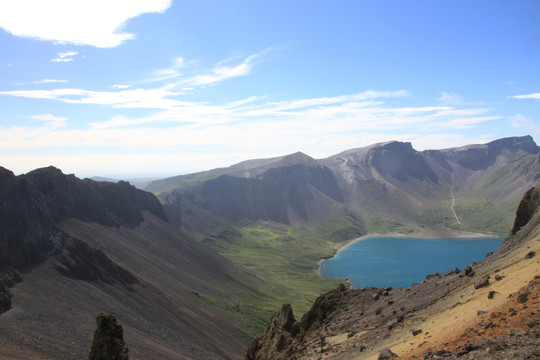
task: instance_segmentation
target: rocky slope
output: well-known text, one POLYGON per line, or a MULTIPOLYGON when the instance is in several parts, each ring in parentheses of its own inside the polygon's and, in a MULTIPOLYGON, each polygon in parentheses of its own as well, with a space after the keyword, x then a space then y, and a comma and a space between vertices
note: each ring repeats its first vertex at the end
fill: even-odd
POLYGON ((137 189, 125 182, 113 183, 82 180, 51 167, 16 176, 8 170, 0 169, 0 310, 0 335, 1 359, 79 359, 88 357, 96 315, 105 312, 115 315, 123 325, 125 340, 129 348, 131 358, 148 359, 226 359, 239 358, 245 346, 244 340, 252 325, 245 315, 245 306, 229 294, 260 294, 264 287, 257 278, 204 246, 179 233, 177 229, 166 222, 166 215, 155 196, 137 189))
POLYGON ((245 224, 246 222, 271 221, 283 224, 323 224, 327 227, 338 218, 343 220, 340 229, 329 233, 336 241, 347 240, 353 235, 362 235, 368 232, 384 232, 418 233, 427 227, 438 231, 444 228, 498 234, 504 233, 511 225, 512 214, 523 192, 540 180, 540 149, 529 136, 496 140, 490 143, 442 150, 415 151, 410 143, 392 142, 377 144, 363 148, 349 150, 325 159, 315 160, 304 154, 298 153, 279 158, 247 161, 230 167, 155 181, 145 189, 156 193, 172 223, 189 231, 206 232, 223 223, 245 224))
POLYGON ((289 306, 285 305, 276 313, 263 333, 254 339, 244 359, 441 359, 517 359, 532 359, 540 356, 538 341, 540 334, 540 260, 537 255, 540 250, 540 218, 538 198, 539 189, 530 189, 524 197, 517 212, 514 229, 501 248, 478 264, 473 264, 465 269, 430 275, 421 283, 408 288, 392 289, 365 288, 353 291, 342 286, 319 297, 308 312, 296 321, 289 306))

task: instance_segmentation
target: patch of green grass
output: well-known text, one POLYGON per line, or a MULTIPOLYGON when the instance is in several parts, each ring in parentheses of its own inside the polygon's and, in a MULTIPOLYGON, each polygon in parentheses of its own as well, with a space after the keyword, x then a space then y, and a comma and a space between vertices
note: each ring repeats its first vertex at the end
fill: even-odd
POLYGON ((319 260, 333 255, 335 251, 331 249, 332 242, 327 240, 316 230, 302 226, 291 226, 265 223, 252 226, 236 227, 231 225, 222 227, 203 239, 205 243, 213 247, 234 262, 254 272, 265 284, 264 289, 257 294, 253 293, 246 293, 242 299, 244 312, 262 329, 273 313, 278 310, 283 303, 290 303, 293 307, 295 314, 298 318, 311 307, 314 300, 320 295, 336 287, 342 281, 323 279, 317 273, 319 260))

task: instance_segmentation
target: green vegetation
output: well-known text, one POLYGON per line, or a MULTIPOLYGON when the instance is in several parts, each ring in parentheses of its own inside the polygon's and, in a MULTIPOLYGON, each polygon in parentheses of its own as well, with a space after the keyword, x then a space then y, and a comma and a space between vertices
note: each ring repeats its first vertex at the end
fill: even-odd
POLYGON ((265 284, 264 288, 255 293, 246 293, 242 300, 243 309, 250 318, 262 329, 270 317, 279 307, 283 303, 291 303, 298 317, 308 310, 313 302, 319 295, 336 287, 342 281, 323 279, 317 273, 317 261, 333 255, 335 251, 330 248, 334 243, 324 239, 323 235, 316 230, 302 226, 290 226, 271 223, 265 223, 246 227, 226 225, 220 227, 210 235, 202 237, 202 242, 214 248, 234 262, 249 269, 257 275, 265 284))

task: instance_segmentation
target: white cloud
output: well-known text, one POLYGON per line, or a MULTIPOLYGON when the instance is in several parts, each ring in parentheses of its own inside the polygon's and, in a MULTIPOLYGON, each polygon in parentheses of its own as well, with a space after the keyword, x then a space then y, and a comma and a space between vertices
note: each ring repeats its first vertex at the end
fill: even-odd
MULTIPOLYGON (((0 149, 62 148, 76 146, 105 147, 116 147, 154 151, 189 151, 194 148, 219 147, 249 152, 259 149, 282 149, 284 153, 301 149, 319 148, 340 150, 359 146, 360 139, 365 139, 374 134, 385 134, 385 138, 403 139, 404 134, 413 134, 417 137, 452 132, 456 127, 470 128, 499 118, 488 115, 489 109, 457 109, 449 107, 396 107, 386 103, 393 98, 407 95, 407 91, 367 91, 357 94, 323 98, 303 99, 281 102, 262 102, 263 98, 250 98, 223 105, 217 105, 171 100, 166 109, 144 117, 131 118, 122 115, 89 124, 83 128, 31 128, 13 127, 0 130, 0 149)), ((149 104, 162 105, 162 94, 158 93, 155 100, 150 99, 152 93, 144 90, 140 92, 122 91, 112 96, 108 93, 80 93, 81 99, 74 99, 75 89, 63 89, 64 93, 48 91, 38 97, 65 101, 109 105, 115 107, 130 107, 145 101, 149 104)), ((52 119, 44 115, 43 120, 52 119)))
POLYGON ((227 79, 235 77, 248 75, 251 71, 254 64, 260 58, 260 54, 252 54, 245 59, 239 64, 226 66, 228 65, 219 64, 213 68, 210 72, 206 74, 202 74, 195 77, 187 82, 199 86, 216 84, 221 82, 227 79))
POLYGON ((452 106, 456 106, 462 104, 463 102, 462 97, 455 93, 452 93, 442 92, 439 97, 438 99, 442 104, 452 106))
POLYGON ((144 81, 148 82, 157 82, 177 78, 183 75, 179 70, 187 66, 189 64, 181 57, 176 57, 173 61, 171 66, 167 68, 159 69, 153 72, 152 77, 144 81))
POLYGON ((510 117, 509 118, 512 126, 517 129, 525 131, 529 134, 537 136, 540 135, 540 128, 532 119, 525 116, 519 113, 510 117))
POLYGON ((46 123, 46 128, 51 129, 56 129, 64 126, 65 122, 67 121, 67 117, 61 117, 50 114, 41 114, 37 115, 31 116, 28 118, 41 121, 46 123))
POLYGON ((164 12, 171 4, 171 0, 70 0, 53 0, 49 1, 37 0, 1 0, 0 5, 0 26, 14 35, 77 45, 89 45, 97 47, 115 47, 127 40, 132 39, 136 36, 123 30, 127 20, 145 13, 157 13, 164 12))
POLYGON ((531 94, 517 95, 513 96, 509 96, 509 98, 522 99, 533 99, 540 100, 540 93, 533 93, 531 94))
POLYGON ((62 79, 41 79, 43 80, 39 80, 30 82, 20 82, 15 84, 18 85, 25 85, 29 84, 36 85, 46 84, 55 83, 64 83, 68 82, 68 80, 62 79))
POLYGON ((0 92, 0 95, 39 99, 49 99, 67 103, 103 105, 119 108, 153 108, 166 109, 184 104, 183 102, 169 98, 180 95, 182 93, 161 89, 139 89, 116 91, 92 91, 80 89, 68 88, 63 89, 43 90, 21 90, 0 92))
POLYGON ((64 83, 68 82, 68 80, 62 79, 43 79, 41 80, 32 82, 32 84, 38 84, 55 83, 64 83))
POLYGON ((120 84, 115 84, 111 86, 111 88, 116 89, 126 89, 130 87, 130 85, 120 84))
POLYGON ((74 51, 70 51, 68 52, 58 53, 56 58, 51 59, 52 62, 70 62, 74 60, 74 58, 73 57, 79 53, 74 51))

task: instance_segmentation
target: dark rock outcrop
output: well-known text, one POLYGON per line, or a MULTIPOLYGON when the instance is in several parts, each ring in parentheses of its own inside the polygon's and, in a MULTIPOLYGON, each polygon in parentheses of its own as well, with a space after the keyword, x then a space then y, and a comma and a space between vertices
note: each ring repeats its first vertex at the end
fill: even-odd
POLYGON ((122 225, 135 226, 143 220, 142 211, 148 211, 165 220, 166 216, 158 200, 154 195, 137 189, 126 182, 113 183, 105 182, 97 182, 87 179, 81 180, 72 175, 65 175, 58 169, 51 167, 36 170, 24 175, 16 176, 10 171, 0 167, 0 269, 9 266, 16 268, 28 267, 43 261, 52 255, 58 253, 63 246, 64 234, 55 226, 70 217, 111 226, 118 226, 122 225))
POLYGON ((128 360, 128 348, 123 339, 123 328, 117 321, 116 316, 102 313, 96 317, 97 328, 94 333, 94 337, 89 356, 89 360, 128 360))
MULTIPOLYGON (((17 269, 28 268, 40 263, 53 256, 59 255, 59 262, 63 265, 57 269, 65 275, 80 279, 111 281, 129 284, 136 281, 128 272, 113 264, 105 254, 75 239, 71 239, 58 227, 63 221, 74 218, 109 226, 137 226, 143 219, 143 211, 149 211, 162 220, 166 220, 166 216, 157 198, 152 194, 137 189, 126 182, 113 183, 79 179, 72 175, 65 175, 58 169, 50 167, 35 170, 24 175, 16 176, 10 171, 0 167, 0 274, 6 273, 7 269, 17 269)), ((7 310, 11 306, 9 289, 11 282, 0 281, 0 313, 7 310)))
POLYGON ((513 227, 510 233, 512 235, 516 234, 521 228, 529 222, 537 211, 540 204, 540 190, 532 186, 525 194, 520 202, 517 210, 515 219, 513 227))
POLYGON ((6 268, 4 271, 0 273, 0 314, 10 309, 11 307, 11 301, 12 295, 9 289, 17 283, 22 281, 22 278, 20 274, 17 270, 10 268, 6 268))
POLYGON ((270 359, 288 359, 287 354, 282 351, 289 347, 292 341, 291 329, 295 321, 291 306, 290 304, 284 304, 279 311, 274 314, 266 328, 263 334, 257 336, 250 345, 245 356, 245 360, 270 359))
POLYGON ((91 247, 82 241, 70 238, 66 241, 65 248, 60 255, 55 256, 55 267, 58 272, 65 276, 75 279, 86 281, 102 281, 108 284, 114 284, 118 283, 127 286, 139 282, 131 273, 116 264, 102 251, 91 247))

